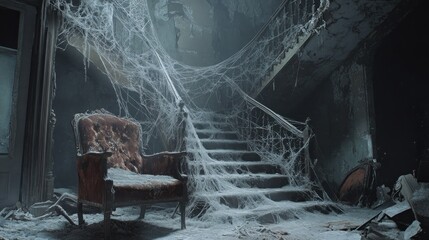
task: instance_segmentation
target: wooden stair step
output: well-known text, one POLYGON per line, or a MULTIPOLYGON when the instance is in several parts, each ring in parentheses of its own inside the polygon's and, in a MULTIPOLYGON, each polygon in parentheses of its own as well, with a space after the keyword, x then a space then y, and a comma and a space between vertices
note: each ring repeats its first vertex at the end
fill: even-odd
POLYGON ((232 218, 239 217, 250 220, 255 219, 261 224, 273 224, 277 223, 281 220, 287 220, 294 219, 298 218, 298 213, 309 212, 319 212, 324 214, 328 214, 332 212, 338 213, 342 212, 341 208, 335 203, 329 202, 314 201, 298 202, 287 201, 277 202, 276 207, 269 205, 263 205, 259 207, 252 209, 231 209, 227 211, 220 211, 211 213, 211 216, 223 218, 227 221, 232 218))
MULTIPOLYGON (((260 161, 253 162, 245 161, 214 161, 216 162, 204 163, 205 167, 211 169, 215 169, 220 168, 224 170, 228 173, 268 173, 270 174, 281 173, 280 166, 267 163, 260 161)), ((199 173, 204 174, 203 164, 199 162, 193 162, 189 162, 189 167, 195 170, 200 169, 199 173)))
POLYGON ((196 132, 198 136, 201 140, 206 139, 229 139, 233 140, 234 139, 238 139, 238 136, 236 132, 234 131, 222 131, 218 130, 202 129, 196 129, 196 132))
POLYGON ((195 177, 196 181, 218 181, 218 180, 230 182, 237 187, 242 188, 256 187, 259 188, 279 188, 285 186, 289 184, 289 179, 287 176, 278 174, 232 174, 216 175, 200 175, 195 177))
POLYGON ((204 199, 214 199, 218 200, 221 204, 225 205, 231 208, 238 208, 249 207, 245 205, 248 202, 253 202, 257 201, 261 199, 261 197, 265 197, 273 201, 284 201, 301 202, 310 200, 312 196, 312 192, 308 190, 300 188, 290 187, 285 187, 283 188, 270 189, 250 188, 234 189, 229 191, 219 192, 208 194, 197 195, 194 197, 200 201, 204 201, 204 199))
POLYGON ((202 139, 201 141, 203 145, 206 149, 224 149, 243 150, 247 150, 248 144, 247 146, 247 142, 238 140, 232 140, 214 139, 202 139))
POLYGON ((218 122, 200 121, 193 121, 193 124, 196 129, 206 129, 204 130, 211 129, 217 129, 230 131, 233 130, 231 125, 227 123, 223 122, 218 122))
POLYGON ((236 161, 240 160, 245 161, 260 161, 261 157, 255 152, 249 151, 231 150, 227 151, 223 150, 207 150, 208 155, 212 158, 215 159, 227 161, 236 161))

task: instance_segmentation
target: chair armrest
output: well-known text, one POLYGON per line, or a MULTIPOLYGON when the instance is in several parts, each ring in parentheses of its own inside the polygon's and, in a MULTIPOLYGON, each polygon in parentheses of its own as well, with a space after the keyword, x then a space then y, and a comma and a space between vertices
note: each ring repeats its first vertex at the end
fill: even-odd
POLYGON ((160 175, 168 175, 180 180, 185 181, 187 180, 187 176, 181 173, 180 169, 181 169, 182 162, 184 158, 187 154, 187 152, 163 152, 152 155, 142 155, 143 160, 142 169, 142 174, 160 175))
POLYGON ((102 192, 104 191, 105 177, 107 173, 107 158, 113 154, 110 152, 89 152, 84 154, 79 154, 77 160, 78 182, 78 198, 80 199, 98 203, 102 204, 102 192))

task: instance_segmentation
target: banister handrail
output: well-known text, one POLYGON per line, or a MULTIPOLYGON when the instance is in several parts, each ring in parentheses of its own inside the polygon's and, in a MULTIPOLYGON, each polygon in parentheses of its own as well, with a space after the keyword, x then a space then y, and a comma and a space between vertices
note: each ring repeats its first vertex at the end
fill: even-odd
MULTIPOLYGON (((301 138, 306 138, 305 134, 305 130, 303 131, 300 130, 284 118, 253 98, 244 91, 241 88, 238 84, 225 74, 224 78, 239 94, 243 99, 245 101, 251 104, 259 109, 271 117, 281 126, 288 130, 295 135, 301 138)), ((267 30, 274 20, 275 22, 286 6, 286 4, 290 2, 290 0, 283 0, 271 17, 257 33, 242 49, 245 49, 259 40, 267 30)), ((329 7, 329 0, 321 0, 316 10, 313 5, 312 12, 314 18, 319 19, 324 11, 329 7)), ((316 23, 314 19, 308 24, 309 29, 313 28, 316 23)), ((312 33, 307 31, 308 29, 303 29, 301 30, 307 33, 312 33)), ((283 52, 287 51, 286 47, 283 51, 283 52)), ((308 125, 306 121, 306 128, 308 128, 308 125)), ((282 52, 277 55, 281 56, 282 52)))
POLYGON ((180 96, 169 75, 158 53, 154 50, 154 53, 157 58, 157 59, 166 78, 168 87, 170 90, 176 102, 175 102, 177 106, 179 109, 178 121, 177 138, 176 145, 174 150, 180 152, 178 151, 182 151, 182 148, 187 145, 184 144, 185 138, 186 119, 188 118, 188 109, 187 109, 183 100, 180 96))
MULTIPOLYGON (((233 79, 240 77, 241 73, 245 72, 251 75, 252 84, 248 87, 241 86, 245 92, 254 97, 262 91, 273 79, 284 65, 297 53, 299 49, 310 37, 313 33, 319 31, 317 25, 323 14, 328 8, 330 4, 328 0, 322 0, 307 4, 301 5, 300 1, 287 0, 283 0, 269 19, 259 30, 254 36, 239 52, 244 53, 250 49, 258 46, 258 42, 267 40, 272 41, 274 45, 262 49, 263 55, 257 55, 256 59, 253 59, 257 64, 256 68, 261 65, 258 61, 266 59, 273 62, 266 67, 262 67, 255 72, 253 67, 249 69, 245 68, 249 65, 239 66, 241 62, 237 60, 238 66, 240 71, 235 71, 233 67, 228 75, 233 79), (297 19, 291 12, 297 9, 306 11, 303 19, 299 14, 297 19)), ((250 57, 253 57, 252 52, 250 50, 250 57)))
POLYGON ((176 103, 176 105, 180 107, 181 104, 185 104, 184 103, 173 83, 162 61, 158 53, 155 50, 153 51, 156 57, 167 80, 167 84, 175 99, 176 103))
POLYGON ((223 76, 227 81, 243 98, 243 99, 267 114, 277 121, 279 125, 285 128, 297 136, 301 138, 305 137, 304 136, 303 131, 300 130, 293 125, 281 116, 272 110, 256 100, 247 94, 231 79, 227 76, 223 76))
MULTIPOLYGON (((289 0, 283 0, 281 4, 279 5, 275 11, 268 20, 259 30, 255 35, 242 49, 245 49, 259 38, 262 34, 262 33, 266 31, 267 29, 272 23, 276 18, 277 16, 285 6, 286 4, 289 0)), ((327 1, 322 2, 326 5, 320 5, 316 11, 317 15, 321 15, 322 14, 324 9, 325 9, 329 6, 329 2, 327 1)))

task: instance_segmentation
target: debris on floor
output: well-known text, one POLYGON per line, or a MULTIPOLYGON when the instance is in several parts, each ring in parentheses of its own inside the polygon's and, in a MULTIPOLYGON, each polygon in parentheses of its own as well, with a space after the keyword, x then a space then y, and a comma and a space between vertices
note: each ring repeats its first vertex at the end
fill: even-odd
MULTIPOLYGON (((252 221, 234 225, 230 223, 204 223, 195 218, 188 218, 189 225, 185 231, 175 227, 176 220, 164 217, 172 214, 172 207, 152 206, 145 219, 139 219, 139 207, 123 208, 118 208, 113 215, 112 232, 116 239, 140 239, 144 236, 149 236, 153 239, 224 239, 228 240, 243 239, 260 240, 264 239, 283 240, 309 240, 313 239, 330 240, 394 240, 403 239, 424 240, 428 239, 429 199, 429 184, 417 182, 413 175, 400 176, 396 185, 389 196, 390 189, 382 185, 377 188, 377 199, 374 203, 372 208, 346 205, 342 205, 345 212, 325 214, 308 212, 300 214, 297 218, 269 224, 263 224, 252 221)), ((53 201, 37 203, 26 209, 19 204, 0 211, 0 240, 23 239, 64 239, 68 240, 85 239, 103 239, 103 215, 90 209, 86 209, 85 219, 88 224, 84 227, 77 226, 76 201, 75 195, 69 191, 56 191, 56 195, 53 201)))
POLYGON ((365 160, 359 165, 354 168, 348 172, 340 185, 338 196, 340 201, 346 204, 353 205, 364 206, 366 207, 372 205, 375 200, 376 196, 375 189, 375 181, 376 171, 380 166, 380 164, 374 160, 365 160))
MULTIPOLYGON (((233 234, 230 234, 230 236, 234 237, 237 239, 250 239, 248 240, 257 239, 265 239, 286 240, 285 236, 289 235, 287 232, 283 231, 275 231, 270 229, 266 226, 253 222, 246 222, 245 224, 236 227, 233 234)), ((229 234, 228 234, 224 236, 228 236, 229 234)))
POLYGON ((422 231, 421 227, 420 226, 420 222, 416 220, 405 230, 404 235, 404 239, 406 240, 410 239, 414 237, 417 237, 422 231))
POLYGON ((27 209, 23 208, 20 202, 17 202, 14 207, 6 207, 0 211, 0 226, 4 225, 6 220, 14 220, 31 221, 35 221, 57 215, 63 216, 71 225, 77 225, 70 217, 68 213, 64 209, 60 204, 64 204, 65 200, 72 200, 76 205, 76 196, 72 194, 68 193, 63 193, 55 202, 48 200, 49 201, 35 203, 27 209))
POLYGON ((346 220, 341 220, 343 221, 332 222, 328 222, 327 224, 327 228, 333 231, 350 231, 358 227, 358 225, 355 225, 357 224, 346 220))
POLYGON ((428 239, 429 207, 429 185, 426 183, 418 183, 416 178, 412 175, 408 174, 399 177, 392 196, 396 202, 395 204, 381 211, 377 216, 370 219, 364 225, 359 227, 358 229, 363 231, 363 239, 367 240, 390 239, 428 239))
POLYGON ((416 216, 416 219, 421 222, 422 226, 422 227, 426 229, 426 231, 429 231, 429 184, 427 183, 422 184, 421 182, 421 187, 414 192, 412 197, 410 200, 411 205, 414 212, 416 216))
POLYGON ((390 202, 392 200, 390 195, 388 194, 391 192, 390 188, 385 186, 386 185, 382 185, 376 188, 376 199, 377 199, 373 205, 372 206, 373 209, 375 209, 385 204, 390 202))

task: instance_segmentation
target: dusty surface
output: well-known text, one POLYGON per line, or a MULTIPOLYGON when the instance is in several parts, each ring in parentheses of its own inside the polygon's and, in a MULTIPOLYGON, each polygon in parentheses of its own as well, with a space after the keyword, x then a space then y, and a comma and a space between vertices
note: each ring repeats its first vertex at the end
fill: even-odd
MULTIPOLYGON (((172 218, 171 217, 174 208, 153 207, 148 210, 144 220, 138 220, 139 210, 138 207, 121 208, 114 212, 112 229, 113 239, 223 239, 282 239, 286 240, 293 239, 299 240, 310 239, 361 239, 360 233, 352 230, 379 212, 363 208, 354 208, 344 207, 346 213, 338 214, 306 213, 299 218, 268 225, 263 225, 250 221, 234 225, 222 223, 208 222, 202 222, 195 219, 187 219, 187 229, 180 230, 179 214, 172 218)), ((0 221, 0 239, 67 239, 71 240, 78 239, 103 239, 102 214, 85 214, 85 219, 88 225, 82 228, 72 225, 59 215, 36 220, 6 220, 0 221)), ((22 218, 32 218, 28 215, 16 215, 22 218)), ((77 223, 77 217, 75 213, 71 218, 77 223)))

